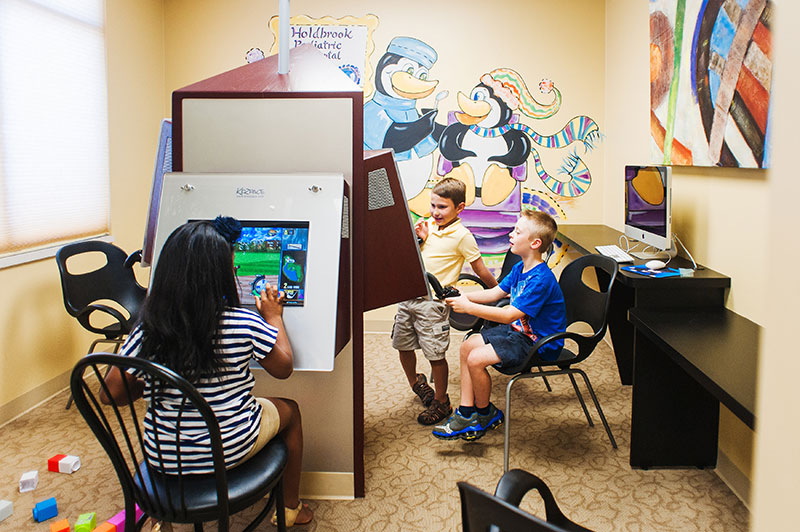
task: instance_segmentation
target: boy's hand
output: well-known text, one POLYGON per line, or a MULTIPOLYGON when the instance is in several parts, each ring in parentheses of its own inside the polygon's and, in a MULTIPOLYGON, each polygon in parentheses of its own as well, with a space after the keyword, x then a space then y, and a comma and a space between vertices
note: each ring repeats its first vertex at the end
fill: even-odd
POLYGON ((469 310, 473 304, 467 297, 466 295, 461 295, 458 297, 446 298, 445 303, 456 312, 470 314, 469 310))
POLYGON ((421 218, 414 226, 415 232, 418 237, 423 239, 423 241, 427 239, 428 235, 428 226, 425 220, 421 218))
POLYGON ((255 304, 260 315, 269 323, 273 319, 282 317, 284 298, 284 293, 279 291, 277 287, 274 287, 267 283, 261 292, 260 297, 255 297, 255 304))

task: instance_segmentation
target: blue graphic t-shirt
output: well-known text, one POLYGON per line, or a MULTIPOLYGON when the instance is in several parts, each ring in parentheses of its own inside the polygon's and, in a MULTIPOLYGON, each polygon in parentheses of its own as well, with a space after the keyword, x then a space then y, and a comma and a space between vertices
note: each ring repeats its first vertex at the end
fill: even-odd
MULTIPOLYGON (((519 262, 499 284, 500 288, 510 295, 510 304, 526 315, 512 323, 511 327, 531 338, 533 342, 557 332, 566 331, 566 315, 564 298, 556 279, 546 263, 542 263, 523 273, 523 262, 519 262)), ((554 360, 564 344, 563 339, 544 346, 539 355, 545 360, 554 360)))

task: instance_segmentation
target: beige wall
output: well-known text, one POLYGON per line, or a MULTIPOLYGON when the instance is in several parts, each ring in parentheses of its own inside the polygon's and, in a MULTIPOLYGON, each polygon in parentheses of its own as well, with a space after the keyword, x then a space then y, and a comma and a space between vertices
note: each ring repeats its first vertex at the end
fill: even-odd
MULTIPOLYGON (((789 272, 778 272, 774 268, 761 270, 764 276, 774 271, 766 282, 764 297, 767 329, 760 362, 757 411, 758 429, 756 443, 752 530, 762 532, 797 528, 796 504, 800 488, 800 456, 798 452, 800 397, 797 392, 796 376, 800 373, 800 359, 796 345, 797 298, 800 293, 800 277, 789 272)), ((777 2, 780 15, 775 20, 773 45, 776 67, 773 85, 775 110, 772 126, 774 149, 773 165, 768 174, 769 208, 762 216, 768 220, 764 250, 770 250, 771 265, 794 264, 800 262, 800 248, 796 245, 800 216, 796 203, 800 195, 800 184, 796 171, 798 109, 795 100, 800 91, 800 74, 795 67, 800 59, 800 47, 795 26, 800 14, 800 5, 796 2, 777 2)))
MULTIPOLYGON (((141 246, 160 119, 165 116, 163 46, 163 9, 161 0, 116 0, 108 3, 106 14, 111 193, 111 229, 116 244, 127 251, 133 251, 141 246)), ((63 306, 58 272, 54 260, 49 259, 0 270, 0 372, 0 423, 66 385, 65 375, 86 350, 94 336, 84 331, 75 319, 68 315, 63 306)))

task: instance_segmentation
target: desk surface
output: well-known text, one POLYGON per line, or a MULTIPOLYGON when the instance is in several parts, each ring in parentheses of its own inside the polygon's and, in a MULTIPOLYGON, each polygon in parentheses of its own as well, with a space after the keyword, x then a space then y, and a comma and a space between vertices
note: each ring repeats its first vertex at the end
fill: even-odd
POLYGON ((755 428, 755 403, 759 346, 762 328, 751 321, 727 309, 688 310, 684 311, 632 308, 629 312, 630 321, 674 360, 678 364, 751 428, 755 428))
MULTIPOLYGON (((558 236, 565 242, 576 247, 579 251, 585 254, 592 254, 597 253, 595 246, 612 244, 619 245, 619 238, 623 233, 605 225, 568 225, 559 225, 558 236)), ((706 287, 715 286, 726 288, 730 286, 730 278, 713 270, 700 266, 692 277, 672 277, 655 279, 622 270, 619 271, 618 279, 625 284, 631 286, 647 285, 651 287, 655 281, 660 287, 667 287, 677 284, 684 286, 695 284, 702 284, 706 287)), ((682 257, 675 257, 670 261, 669 266, 679 268, 692 268, 692 262, 682 257)), ((645 264, 645 260, 635 259, 634 264, 645 264)))

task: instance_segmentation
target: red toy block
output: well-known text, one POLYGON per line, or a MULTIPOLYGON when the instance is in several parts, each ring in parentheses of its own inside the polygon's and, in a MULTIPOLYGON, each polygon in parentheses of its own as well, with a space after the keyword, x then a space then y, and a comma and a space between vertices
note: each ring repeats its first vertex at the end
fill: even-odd
POLYGON ((58 454, 48 459, 48 471, 59 472, 59 462, 68 455, 58 454))
POLYGON ((70 527, 69 523, 67 519, 64 519, 50 525, 50 532, 70 532, 70 527))
POLYGON ((117 532, 117 526, 109 522, 105 522, 94 529, 92 532, 117 532))

